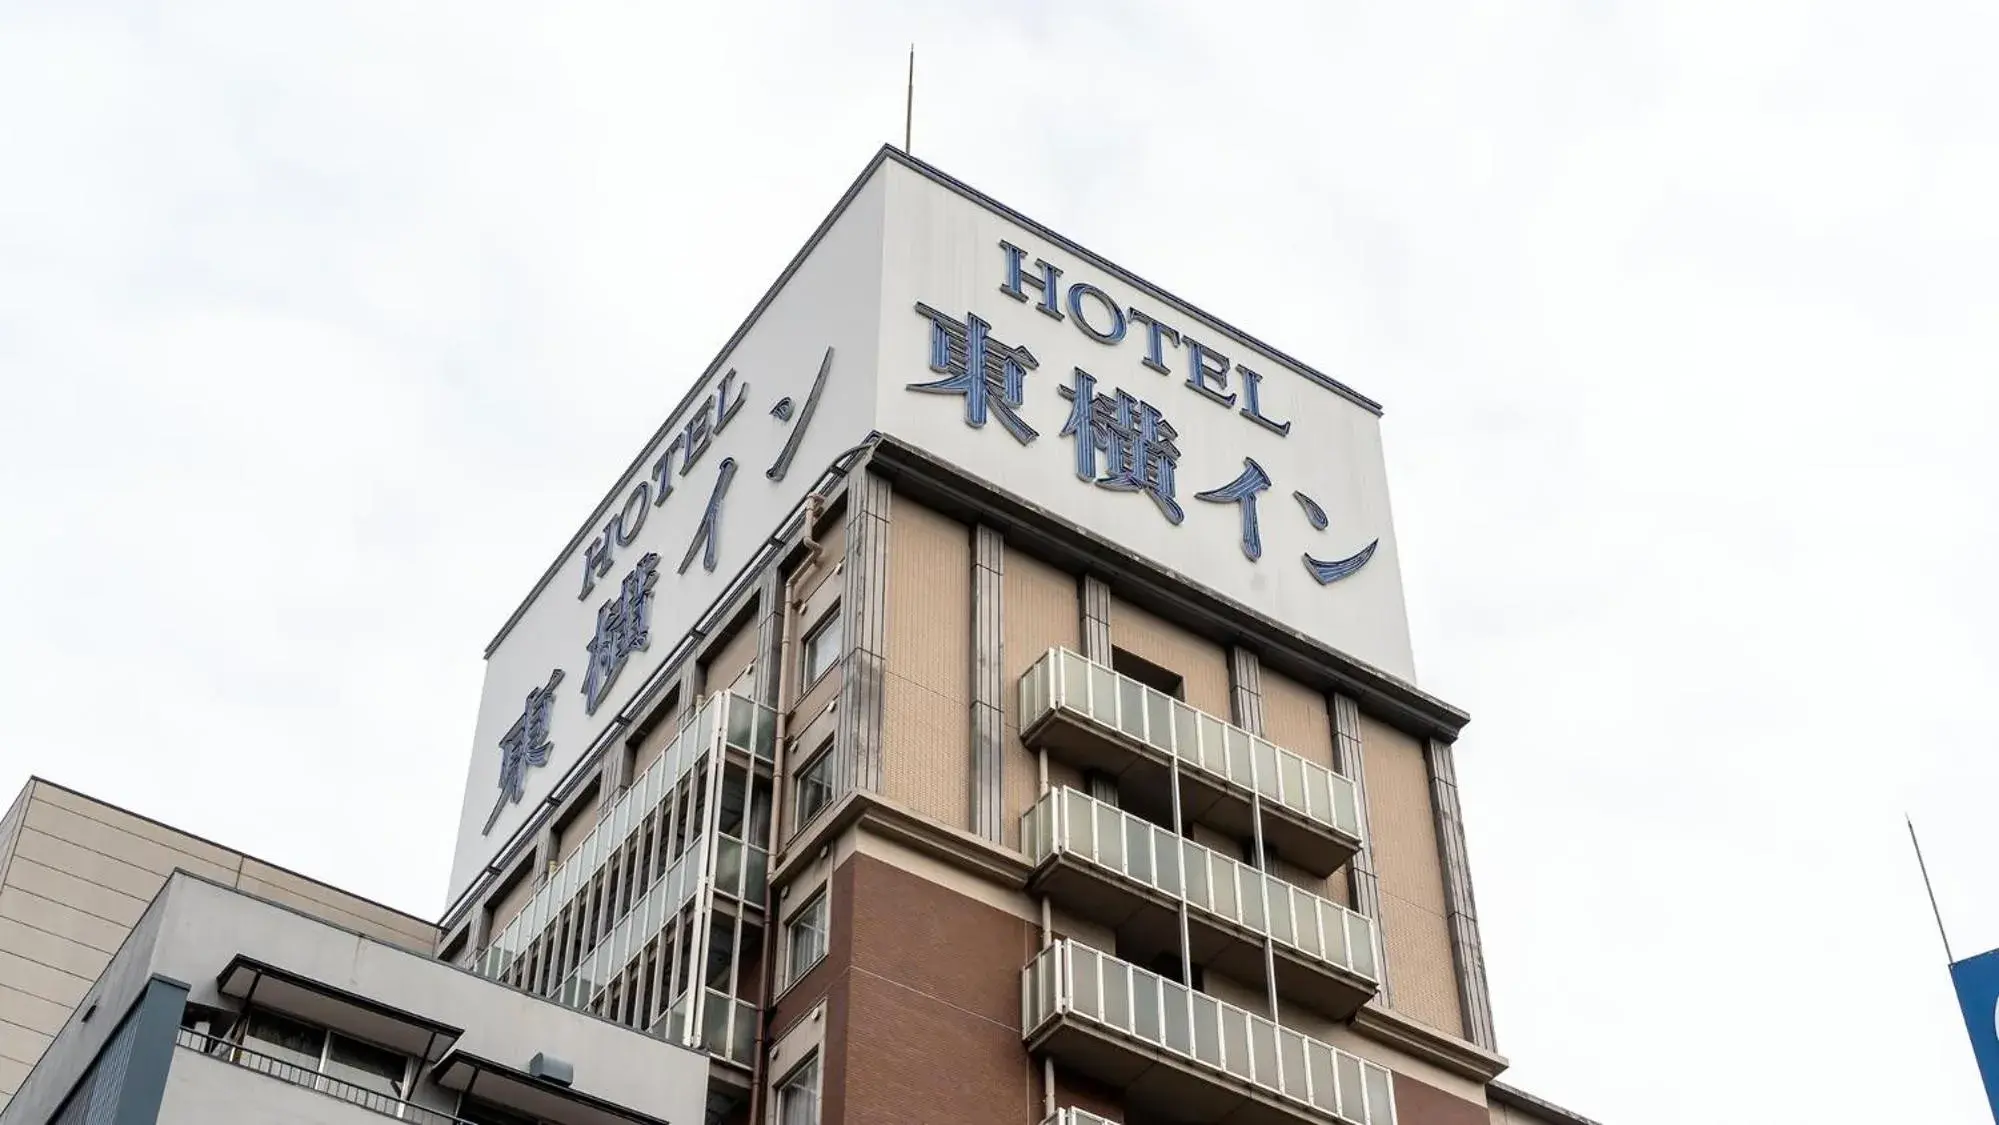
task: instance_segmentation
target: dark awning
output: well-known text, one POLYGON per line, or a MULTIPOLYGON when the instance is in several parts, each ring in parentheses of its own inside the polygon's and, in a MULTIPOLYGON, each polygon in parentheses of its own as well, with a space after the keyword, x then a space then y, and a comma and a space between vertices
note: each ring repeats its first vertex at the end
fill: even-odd
POLYGON ((297 1018, 431 1062, 439 1059, 455 1045, 464 1030, 239 954, 219 974, 216 981, 222 994, 297 1018))
POLYGON ((670 1125, 666 1120, 579 1091, 535 1078, 525 1070, 454 1049, 432 1069, 432 1078, 437 1084, 554 1125, 670 1125))

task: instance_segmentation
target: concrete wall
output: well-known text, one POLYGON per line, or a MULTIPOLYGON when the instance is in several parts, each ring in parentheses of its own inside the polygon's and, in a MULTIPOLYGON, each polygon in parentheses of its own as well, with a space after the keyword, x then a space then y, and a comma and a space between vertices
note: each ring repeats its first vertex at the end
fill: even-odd
POLYGON ((537 1051, 573 1062, 577 1089, 673 1122, 698 1119, 709 1073, 706 1057, 599 1018, 544 1001, 454 967, 184 875, 171 882, 164 897, 167 905, 151 961, 152 971, 191 983, 190 1001, 221 1004, 214 978, 239 952, 338 988, 466 1029, 458 1047, 470 1053, 522 1069, 537 1051))
POLYGON ((380 1114, 349 1102, 276 1079, 217 1058, 186 1049, 176 1049, 159 1114, 160 1125, 196 1123, 203 1125, 270 1125, 279 1121, 291 1125, 384 1125, 380 1114))
POLYGON ((0 1108, 9 1099, 174 869, 182 869, 407 948, 428 952, 436 946, 437 929, 427 922, 37 778, 30 781, 0 824, 0 985, 0 1108))

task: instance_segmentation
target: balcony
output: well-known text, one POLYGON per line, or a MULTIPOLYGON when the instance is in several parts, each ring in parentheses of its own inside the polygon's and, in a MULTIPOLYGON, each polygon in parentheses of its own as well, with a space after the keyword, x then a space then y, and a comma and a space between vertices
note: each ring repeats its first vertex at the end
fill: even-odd
POLYGON ((1360 848, 1362 838, 1356 790, 1351 780, 1066 649, 1052 649, 1020 681, 1020 722, 1023 741, 1083 768, 1099 770, 1153 792, 1156 802, 1166 785, 1166 770, 1177 761, 1181 771, 1181 796, 1186 815, 1245 838, 1252 834, 1252 803, 1259 797, 1265 814, 1264 837, 1287 861, 1320 876, 1333 874, 1360 848))
POLYGON ((253 1051, 229 1041, 182 1028, 175 1034, 177 1047, 249 1070, 279 1081, 323 1094, 384 1116, 424 1125, 468 1125, 452 1115, 324 1074, 296 1063, 253 1051))
POLYGON ((1084 1110, 1073 1108, 1062 1108, 1044 1119, 1039 1125, 1117 1125, 1114 1122, 1084 1110))
MULTIPOLYGON (((708 762, 713 750, 767 765, 773 757, 776 712, 747 698, 727 693, 710 697, 665 749, 602 813, 599 822, 579 847, 546 881, 479 959, 478 972, 502 980, 512 966, 560 915, 565 905, 587 890, 593 880, 683 779, 708 762)), ((740 895, 755 894, 753 905, 762 906, 765 849, 723 837, 718 850, 718 889, 740 895)), ((671 885, 661 893, 679 904, 705 871, 697 869, 706 861, 697 858, 694 870, 663 875, 660 881, 671 885)))
POLYGON ((1185 1120, 1243 1125, 1287 1125, 1336 1121, 1356 1125, 1394 1125, 1392 1074, 1386 1069, 1074 941, 1062 940, 1047 946, 1023 972, 1023 1034, 1028 1050, 1053 1056, 1059 1064, 1126 1091, 1128 1103, 1185 1120))
POLYGON ((1148 954, 1178 949, 1178 903, 1187 902, 1191 960, 1247 982, 1263 979, 1263 939, 1272 939, 1279 995, 1338 1019, 1348 1018, 1377 992, 1373 922, 1364 916, 1071 788, 1052 791, 1022 817, 1022 842, 1034 866, 1030 885, 1077 912, 1114 928, 1133 949, 1148 954))

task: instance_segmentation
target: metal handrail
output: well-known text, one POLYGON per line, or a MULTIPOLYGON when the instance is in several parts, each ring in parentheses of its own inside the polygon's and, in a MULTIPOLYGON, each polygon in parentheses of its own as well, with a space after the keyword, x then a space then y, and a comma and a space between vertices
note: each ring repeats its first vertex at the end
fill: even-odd
POLYGON ((471 1125, 453 1115, 362 1087, 286 1060, 252 1050, 232 1041, 183 1028, 176 1035, 176 1046, 262 1074, 268 1077, 339 1099, 383 1115, 424 1125, 471 1125))
POLYGON ((1167 758, 1176 758, 1194 774, 1230 789, 1254 793, 1288 811, 1359 841, 1364 834, 1354 782, 1338 771, 1312 761, 1072 651, 1057 646, 1042 656, 1019 680, 1021 728, 1024 732, 1044 715, 1062 709, 1138 743, 1167 758))
POLYGON ((1044 1026, 1068 1018, 1175 1056, 1197 1073, 1240 1083, 1313 1116, 1327 1115, 1352 1125, 1394 1125, 1396 1118, 1390 1070, 1258 1015, 1068 938, 1049 944, 1026 965, 1022 978, 1023 1037, 1032 1041, 1044 1026))
POLYGON ((1335 966, 1371 984, 1377 984, 1374 923, 1364 915, 1076 790, 1065 787, 1051 790, 1023 815, 1021 840, 1031 862, 1037 866, 1051 855, 1064 852, 1130 881, 1188 903, 1197 913, 1271 937, 1279 947, 1335 966))

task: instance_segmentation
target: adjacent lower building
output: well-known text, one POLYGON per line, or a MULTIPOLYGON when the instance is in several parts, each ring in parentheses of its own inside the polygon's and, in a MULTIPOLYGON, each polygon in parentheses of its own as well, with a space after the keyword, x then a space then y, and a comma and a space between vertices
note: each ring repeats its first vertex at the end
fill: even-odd
MULTIPOLYGON (((255 1010, 218 982, 262 973, 298 995, 338 995, 396 1027, 317 1020, 323 1060, 339 1040, 397 1052, 405 1068, 376 1115, 581 1122, 586 1114, 721 1125, 913 1122, 965 1125, 1456 1125, 1585 1120, 1504 1085, 1454 765, 1467 715, 1416 686, 1375 401, 928 166, 883 149, 492 640, 448 897, 427 958, 321 921, 395 971, 346 972, 337 957, 222 941, 147 954, 192 1064, 260 1052, 255 1010), (485 1015, 503 1001, 530 1027, 484 1038, 485 1015)), ((0 1125, 36 1125, 95 1080, 72 1016, 0 1125)), ((249 914, 278 906, 179 876, 152 903, 169 920, 222 901, 249 914)))

